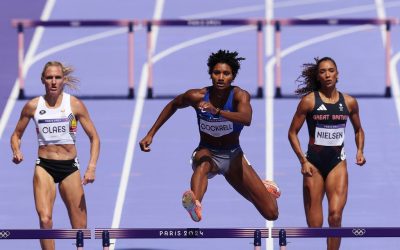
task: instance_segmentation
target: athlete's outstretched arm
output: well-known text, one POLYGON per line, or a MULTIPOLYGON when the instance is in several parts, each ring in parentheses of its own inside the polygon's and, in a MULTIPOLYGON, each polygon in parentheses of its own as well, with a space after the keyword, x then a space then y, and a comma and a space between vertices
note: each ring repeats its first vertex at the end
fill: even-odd
POLYGON ((198 94, 199 90, 190 90, 179 95, 169 102, 164 108, 159 115, 157 119, 147 134, 139 143, 141 150, 145 152, 149 152, 151 150, 149 146, 151 145, 153 137, 162 126, 178 109, 185 108, 189 106, 195 106, 197 99, 199 100, 202 98, 198 98, 198 94))
POLYGON ((366 160, 363 154, 365 135, 362 127, 361 124, 359 113, 359 109, 357 101, 355 98, 348 96, 347 100, 350 114, 350 120, 353 126, 355 134, 355 141, 357 148, 356 160, 356 164, 361 166, 365 164, 366 160))
POLYGON ((33 116, 37 105, 37 98, 34 99, 29 101, 25 104, 25 105, 21 112, 21 114, 16 126, 16 127, 11 137, 10 142, 13 155, 12 161, 17 164, 18 164, 23 161, 23 155, 20 149, 21 141, 21 139, 27 126, 28 125, 30 120, 33 116))

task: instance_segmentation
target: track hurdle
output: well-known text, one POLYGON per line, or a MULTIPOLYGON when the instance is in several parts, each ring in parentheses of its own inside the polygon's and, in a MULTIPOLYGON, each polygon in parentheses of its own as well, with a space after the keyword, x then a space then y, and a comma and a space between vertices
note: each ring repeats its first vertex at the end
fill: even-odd
MULTIPOLYGON (((128 27, 128 92, 127 96, 122 98, 133 99, 135 94, 134 91, 134 26, 139 24, 139 21, 135 20, 62 20, 42 21, 38 20, 16 19, 12 21, 12 25, 17 28, 18 36, 18 73, 19 91, 18 100, 26 99, 24 88, 25 79, 24 78, 24 31, 26 28, 47 27, 69 27, 73 28, 84 27, 128 27)), ((104 96, 105 99, 113 99, 117 98, 119 99, 122 97, 108 96, 104 96)), ((88 97, 91 99, 96 99, 93 97, 88 97)))
POLYGON ((91 239, 91 233, 90 229, 0 229, 0 240, 4 240, 27 239, 76 239, 76 244, 77 250, 83 250, 84 244, 84 239, 91 239))
POLYGON ((341 19, 331 18, 333 19, 310 19, 306 20, 302 19, 277 19, 271 20, 271 24, 273 24, 275 28, 275 56, 276 60, 275 69, 275 97, 280 98, 282 97, 281 88, 282 83, 281 70, 281 34, 282 26, 313 25, 358 25, 385 25, 386 29, 385 60, 385 90, 383 96, 386 97, 391 97, 391 82, 390 71, 391 49, 391 36, 390 34, 392 25, 399 25, 399 20, 394 18, 380 19, 351 19, 347 18, 341 19))
POLYGON ((267 238, 269 230, 264 228, 263 229, 251 228, 238 228, 234 229, 222 228, 145 228, 135 229, 125 228, 121 229, 105 228, 95 229, 95 239, 102 239, 103 250, 109 250, 110 244, 110 239, 147 239, 151 238, 156 239, 187 239, 216 238, 253 238, 254 240, 253 247, 254 245, 254 250, 261 250, 261 238, 267 238))
POLYGON ((255 97, 258 98, 263 98, 264 77, 263 68, 264 63, 263 34, 263 26, 265 26, 266 22, 265 20, 257 19, 194 19, 190 20, 170 19, 166 19, 162 20, 152 20, 144 21, 143 25, 147 27, 147 64, 149 75, 147 83, 147 98, 149 99, 154 98, 153 89, 153 64, 152 59, 153 55, 152 40, 152 26, 163 26, 186 27, 206 27, 229 26, 236 26, 251 25, 256 26, 257 36, 257 40, 256 44, 257 50, 257 89, 255 97))
POLYGON ((354 238, 375 237, 400 237, 400 227, 344 227, 340 228, 273 228, 269 236, 269 229, 263 228, 139 228, 135 229, 131 228, 123 228, 119 229, 111 228, 95 228, 95 239, 102 239, 103 245, 103 250, 108 250, 110 245, 109 240, 112 239, 191 239, 224 238, 254 238, 254 250, 260 250, 261 243, 261 239, 270 237, 279 239, 279 250, 287 250, 287 238, 317 238, 340 237, 354 238))
MULTIPOLYGON (((385 25, 386 38, 385 51, 385 86, 384 97, 391 97, 391 85, 392 83, 390 71, 391 49, 391 30, 394 25, 400 25, 400 20, 397 18, 375 19, 366 18, 362 19, 341 18, 332 18, 330 19, 273 19, 269 20, 261 19, 194 19, 182 20, 178 19, 150 20, 60 20, 44 21, 36 20, 16 19, 12 21, 12 25, 17 28, 18 34, 18 80, 20 89, 19 94, 19 99, 25 99, 24 86, 24 29, 36 27, 40 26, 45 27, 98 27, 123 26, 128 27, 128 79, 129 85, 127 98, 131 99, 135 97, 134 88, 134 31, 135 26, 140 26, 147 27, 147 65, 148 69, 147 90, 147 98, 154 98, 153 89, 153 69, 152 26, 170 26, 205 27, 228 26, 253 25, 256 26, 257 34, 257 90, 255 98, 263 98, 264 78, 264 54, 263 27, 267 24, 275 26, 275 33, 274 37, 275 41, 275 97, 279 98, 282 97, 281 89, 282 85, 281 68, 281 34, 283 26, 316 25, 385 25)), ((111 96, 107 96, 103 98, 111 99, 116 98, 111 96)))
POLYGON ((281 230, 284 230, 287 238, 315 238, 338 237, 347 238, 380 237, 400 237, 400 227, 344 227, 340 228, 280 228, 276 228, 272 229, 272 238, 279 238, 282 233, 281 230))

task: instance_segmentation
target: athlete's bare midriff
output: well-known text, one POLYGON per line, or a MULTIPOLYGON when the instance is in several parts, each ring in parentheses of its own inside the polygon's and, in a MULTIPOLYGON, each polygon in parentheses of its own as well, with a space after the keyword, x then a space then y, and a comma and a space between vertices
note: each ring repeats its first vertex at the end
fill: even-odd
POLYGON ((77 152, 76 153, 76 148, 74 144, 68 144, 60 145, 56 144, 58 145, 45 145, 39 146, 38 152, 38 156, 42 158, 56 160, 70 160, 76 158, 77 152))

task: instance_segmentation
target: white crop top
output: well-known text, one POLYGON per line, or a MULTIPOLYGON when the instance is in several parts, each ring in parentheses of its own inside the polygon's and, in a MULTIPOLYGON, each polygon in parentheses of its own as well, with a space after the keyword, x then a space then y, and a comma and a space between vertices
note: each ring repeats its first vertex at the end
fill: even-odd
POLYGON ((62 102, 60 106, 56 108, 50 108, 46 107, 44 98, 40 95, 38 103, 34 116, 39 146, 45 145, 60 144, 75 144, 76 138, 77 122, 73 113, 72 113, 70 101, 70 95, 66 93, 63 93, 63 98, 62 102))

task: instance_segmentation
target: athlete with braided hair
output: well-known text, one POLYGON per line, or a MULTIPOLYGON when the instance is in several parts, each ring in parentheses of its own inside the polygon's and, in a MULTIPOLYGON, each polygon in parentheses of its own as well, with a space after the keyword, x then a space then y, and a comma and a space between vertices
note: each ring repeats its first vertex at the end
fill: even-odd
MULTIPOLYGON (((361 125, 358 105, 356 99, 337 90, 338 74, 336 63, 332 58, 326 57, 320 59, 316 58, 314 63, 305 64, 302 72, 297 81, 301 83, 295 92, 302 97, 292 121, 288 134, 291 145, 301 164, 301 172, 303 176, 303 200, 308 227, 322 227, 323 221, 322 201, 325 194, 328 200, 328 222, 330 227, 341 227, 343 209, 347 201, 348 183, 348 178, 346 156, 344 150, 344 135, 346 122, 349 118, 355 131, 355 140, 357 148, 356 164, 360 166, 364 165, 366 161, 363 154, 364 142, 364 132, 361 125), (306 154, 303 154, 297 134, 305 121, 307 122, 309 135, 308 149, 306 154)), ((340 238, 327 238, 327 249, 331 250, 340 248, 340 238)))
POLYGON ((166 105, 152 127, 144 138, 139 143, 142 151, 148 152, 154 136, 163 124, 179 109, 191 106, 196 110, 200 136, 200 144, 194 151, 191 158, 192 162, 193 174, 191 180, 191 189, 183 193, 182 204, 189 213, 192 219, 197 222, 201 220, 201 202, 206 191, 209 179, 218 174, 222 174, 228 182, 236 190, 245 198, 254 204, 263 217, 269 220, 276 220, 278 216, 277 198, 280 194, 279 189, 272 181, 262 181, 245 157, 239 143, 240 133, 244 126, 250 126, 252 118, 252 110, 249 93, 237 86, 231 85, 240 69, 240 63, 244 58, 238 57, 238 53, 224 50, 220 50, 210 55, 208 59, 208 71, 213 85, 199 89, 191 89, 179 95, 166 105))

